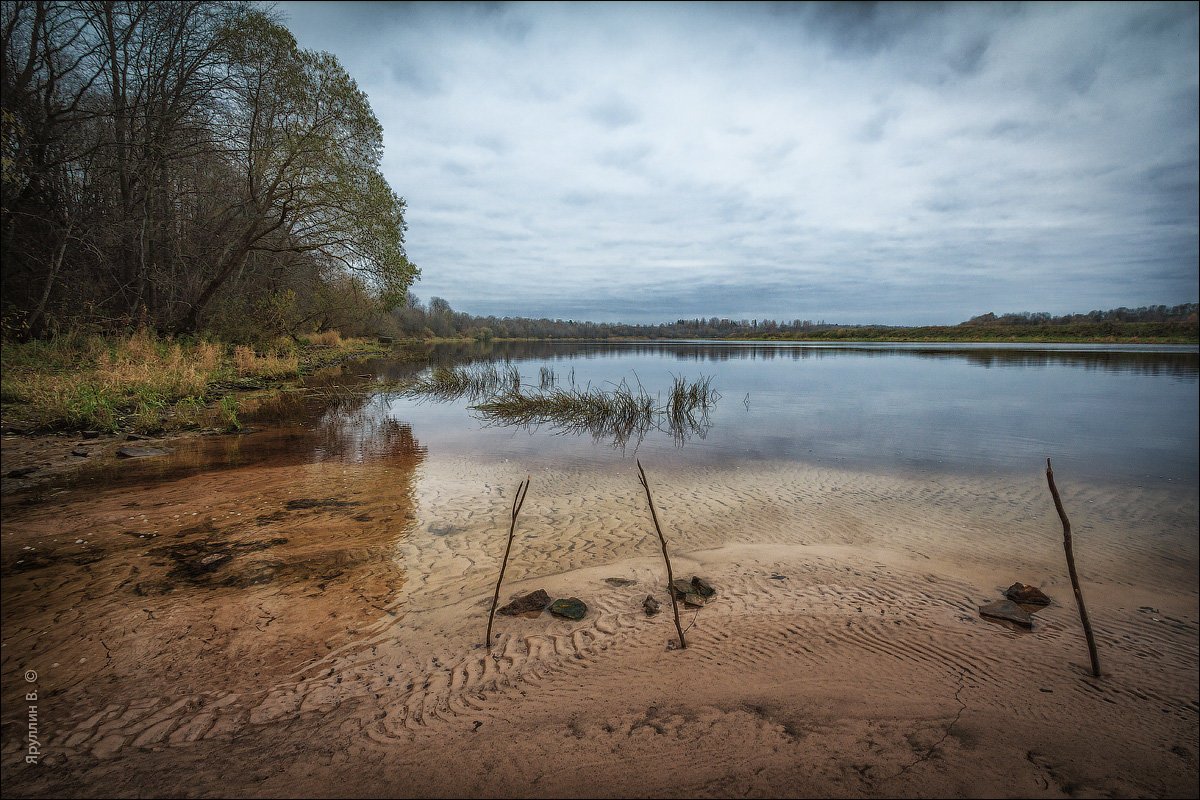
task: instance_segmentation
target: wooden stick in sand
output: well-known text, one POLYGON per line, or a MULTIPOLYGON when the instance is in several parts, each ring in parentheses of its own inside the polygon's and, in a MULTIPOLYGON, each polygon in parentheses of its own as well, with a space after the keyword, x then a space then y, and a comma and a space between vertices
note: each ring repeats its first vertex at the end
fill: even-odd
POLYGON ((1093 633, 1084 603, 1073 557, 1071 533, 1071 527, 1063 507, 1059 493, 1056 487, 1050 461, 1047 457, 1046 476, 1056 509, 1062 523, 1064 538, 1064 548, 1072 586, 1086 637, 1091 663, 1093 676, 1100 677, 1100 672, 1096 646, 1093 633))
POLYGON ((506 546, 489 616, 485 641, 487 652, 490 653, 492 644, 491 633, 502 581, 514 535, 517 517, 522 506, 529 486, 530 479, 528 475, 525 480, 520 483, 514 497, 511 513, 510 529, 506 546))
POLYGON ((653 521, 660 540, 667 571, 668 583, 668 593, 671 598, 674 615, 674 620, 679 636, 681 650, 686 648, 686 643, 679 619, 678 607, 673 582, 673 574, 667 550, 665 539, 658 521, 647 480, 639 459, 637 463, 641 483, 645 489, 653 521))

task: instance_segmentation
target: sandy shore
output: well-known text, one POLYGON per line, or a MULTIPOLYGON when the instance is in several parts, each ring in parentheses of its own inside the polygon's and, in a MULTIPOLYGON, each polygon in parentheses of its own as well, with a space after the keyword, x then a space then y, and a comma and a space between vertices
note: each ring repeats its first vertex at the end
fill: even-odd
POLYGON ((1191 796, 1198 780, 1198 611, 1196 490, 1074 486, 1060 475, 1105 675, 1093 679, 1062 559, 1061 532, 1040 472, 1018 478, 898 477, 769 462, 684 471, 646 463, 678 574, 706 576, 719 592, 706 607, 682 613, 688 647, 678 650, 655 535, 629 465, 549 471, 536 465, 431 457, 399 438, 391 451, 369 463, 259 464, 143 486, 75 488, 36 502, 11 494, 4 504, 3 766, 4 796, 1110 796, 1191 796), (491 656, 482 641, 513 488, 527 472, 534 474, 501 598, 543 587, 553 597, 577 596, 589 605, 584 621, 498 617, 491 656), (1025 633, 980 618, 976 610, 1017 579, 1040 587, 1055 600, 1025 633), (27 764, 29 688, 38 692, 39 764, 27 764), (646 594, 656 594, 667 611, 648 618, 640 609, 646 594))

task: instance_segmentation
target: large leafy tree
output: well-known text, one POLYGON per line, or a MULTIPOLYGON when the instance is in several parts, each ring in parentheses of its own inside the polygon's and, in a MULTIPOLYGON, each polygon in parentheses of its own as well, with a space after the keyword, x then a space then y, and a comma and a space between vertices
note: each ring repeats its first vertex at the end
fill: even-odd
MULTIPOLYGON (((404 203, 380 172, 383 133, 364 94, 332 55, 302 50, 288 31, 269 15, 243 2, 122 0, 0 0, 0 32, 3 38, 2 242, 5 321, 36 335, 54 320, 143 321, 165 328, 192 329, 268 304, 282 310, 281 298, 322 308, 353 301, 374 308, 399 306, 418 272, 404 253, 404 203)), ((275 316, 305 319, 320 309, 311 306, 275 316)))
POLYGON ((229 162, 238 178, 233 201, 215 210, 213 225, 236 233, 225 242, 200 293, 178 326, 191 329, 218 290, 257 251, 312 254, 321 265, 362 274, 377 287, 385 308, 399 305, 418 272, 404 251, 405 204, 381 174, 382 130, 365 95, 332 55, 299 49, 291 33, 259 12, 241 16, 228 32, 229 75, 220 126, 227 136, 229 162))

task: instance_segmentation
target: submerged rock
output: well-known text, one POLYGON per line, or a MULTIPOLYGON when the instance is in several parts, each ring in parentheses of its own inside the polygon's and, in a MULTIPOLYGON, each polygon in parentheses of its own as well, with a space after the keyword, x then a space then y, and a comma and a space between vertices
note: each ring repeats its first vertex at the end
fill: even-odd
POLYGON ((287 501, 285 505, 290 510, 298 510, 332 508, 343 508, 357 506, 361 504, 356 501, 349 501, 336 498, 313 499, 307 498, 297 499, 287 501))
POLYGON ((636 581, 627 578, 617 577, 604 578, 604 581, 609 584, 617 587, 621 587, 634 584, 636 581))
POLYGON ((515 597, 507 604, 498 610, 498 613, 510 616, 520 616, 537 617, 551 602, 551 598, 544 590, 539 589, 525 595, 515 597))
POLYGON ((1009 621, 1026 628, 1033 628, 1033 617, 1008 598, 997 600, 979 607, 979 614, 984 617, 1009 621))
POLYGON ((166 455, 174 451, 170 448, 153 447, 143 446, 130 446, 121 448, 115 453, 118 457, 127 459, 136 458, 146 458, 166 455))
POLYGON ((555 616, 566 619, 576 621, 583 619, 587 611, 587 607, 584 602, 574 597, 555 600, 549 609, 550 613, 555 616))
POLYGON ((1015 603, 1023 605, 1046 606, 1051 605, 1051 599, 1036 587, 1017 582, 1006 590, 1005 594, 1007 598, 1015 603))
POLYGON ((716 591, 707 580, 696 576, 692 576, 691 583, 696 592, 706 599, 713 597, 716 593, 716 591))
POLYGON ((652 595, 648 595, 642 603, 642 608, 647 616, 652 616, 658 613, 660 609, 659 603, 652 595))

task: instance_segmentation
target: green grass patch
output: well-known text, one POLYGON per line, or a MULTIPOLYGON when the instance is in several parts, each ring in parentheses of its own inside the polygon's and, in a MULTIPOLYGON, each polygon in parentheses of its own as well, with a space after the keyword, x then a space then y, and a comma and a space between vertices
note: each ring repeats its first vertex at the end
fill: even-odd
POLYGON ((237 400, 220 387, 233 381, 280 383, 297 379, 305 370, 355 357, 386 352, 387 348, 372 340, 342 339, 329 331, 321 343, 303 347, 288 336, 252 345, 232 345, 204 339, 160 337, 146 330, 120 336, 104 336, 73 331, 50 339, 25 342, 5 341, 2 345, 0 395, 5 423, 19 422, 21 426, 37 430, 95 430, 111 432, 122 429, 154 434, 170 430, 215 426, 234 431, 239 427, 237 400))

